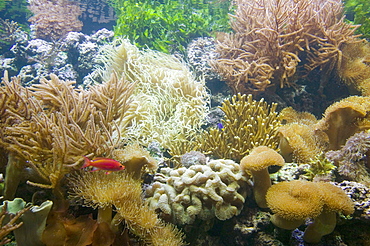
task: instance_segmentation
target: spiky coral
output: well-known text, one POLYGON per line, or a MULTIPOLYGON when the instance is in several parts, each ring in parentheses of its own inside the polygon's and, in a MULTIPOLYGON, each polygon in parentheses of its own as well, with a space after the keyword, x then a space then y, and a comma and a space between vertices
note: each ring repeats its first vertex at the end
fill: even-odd
POLYGON ((203 152, 211 154, 219 158, 230 159, 238 161, 246 155, 255 147, 263 145, 276 150, 278 144, 277 131, 281 123, 280 119, 276 110, 277 104, 268 105, 263 99, 259 101, 252 100, 252 95, 243 95, 239 94, 234 96, 229 100, 225 100, 220 108, 225 114, 225 119, 222 120, 223 129, 216 128, 212 128, 208 131, 204 132, 199 138, 199 150, 203 152))
POLYGON ((182 234, 178 229, 171 225, 165 224, 157 218, 156 213, 147 206, 141 198, 142 191, 140 181, 132 178, 129 174, 122 172, 118 172, 107 175, 102 172, 98 172, 92 173, 82 172, 81 175, 70 178, 72 191, 71 196, 81 200, 84 205, 99 208, 115 207, 117 211, 117 215, 123 220, 132 233, 140 237, 141 239, 154 245, 183 245, 182 234))

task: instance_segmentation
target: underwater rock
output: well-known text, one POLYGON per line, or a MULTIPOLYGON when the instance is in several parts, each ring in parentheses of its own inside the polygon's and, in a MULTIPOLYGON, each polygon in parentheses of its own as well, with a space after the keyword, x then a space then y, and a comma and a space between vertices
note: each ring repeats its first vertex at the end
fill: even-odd
POLYGON ((340 183, 331 183, 342 189, 351 199, 354 203, 355 211, 353 215, 354 218, 370 222, 370 189, 366 186, 360 183, 349 181, 344 181, 340 183))
POLYGON ((102 29, 90 35, 87 35, 80 32, 70 32, 62 39, 55 41, 47 41, 40 39, 29 39, 20 33, 22 38, 16 38, 14 43, 8 51, 5 51, 6 57, 0 57, 0 71, 2 74, 4 70, 10 70, 10 76, 20 74, 24 85, 28 85, 37 82, 42 77, 48 78, 50 73, 56 74, 60 79, 67 80, 75 80, 79 85, 85 80, 84 77, 91 73, 94 67, 98 63, 96 59, 99 47, 108 42, 112 41, 114 33, 106 29, 102 29))

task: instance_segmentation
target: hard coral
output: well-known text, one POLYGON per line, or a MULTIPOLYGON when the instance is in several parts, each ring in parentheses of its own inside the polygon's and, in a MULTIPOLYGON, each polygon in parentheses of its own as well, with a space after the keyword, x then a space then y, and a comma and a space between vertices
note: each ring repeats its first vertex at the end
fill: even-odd
POLYGON ((260 101, 252 100, 252 95, 246 95, 236 94, 229 100, 225 100, 220 108, 225 113, 225 117, 222 121, 222 129, 218 128, 212 128, 199 136, 199 150, 217 157, 239 161, 255 147, 262 145, 267 146, 273 149, 277 149, 278 140, 277 131, 281 123, 280 117, 276 111, 277 104, 268 105, 262 98, 260 101))
POLYGON ((69 32, 74 31, 81 31, 83 23, 77 18, 81 13, 79 5, 75 2, 70 1, 66 0, 29 0, 29 9, 33 12, 34 16, 29 19, 30 22, 35 25, 36 37, 47 40, 57 40, 59 39, 69 32))
POLYGON ((224 160, 220 159, 211 161, 205 165, 193 165, 188 168, 182 167, 174 170, 170 168, 162 168, 160 173, 155 176, 154 183, 146 189, 146 195, 149 206, 159 212, 161 217, 174 223, 179 224, 189 224, 194 223, 195 219, 208 220, 215 217, 221 220, 225 220, 239 214, 243 206, 248 191, 247 182, 247 177, 242 174, 238 164, 230 160, 224 160))
POLYGON ((303 65, 308 72, 317 67, 333 68, 341 58, 341 44, 355 39, 353 33, 356 29, 343 21, 342 0, 327 1, 323 0, 272 0, 268 1, 262 0, 235 0, 236 12, 231 23, 234 33, 220 35, 216 51, 220 54, 214 62, 214 66, 225 79, 234 92, 253 93, 264 91, 269 87, 284 87, 294 85, 293 79, 298 67, 303 65))

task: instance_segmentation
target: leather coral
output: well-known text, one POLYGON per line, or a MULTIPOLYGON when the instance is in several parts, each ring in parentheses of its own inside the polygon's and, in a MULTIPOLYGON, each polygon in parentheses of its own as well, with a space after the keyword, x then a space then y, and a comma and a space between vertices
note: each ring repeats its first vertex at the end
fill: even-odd
POLYGON ((292 79, 300 65, 307 73, 317 67, 332 68, 341 60, 341 45, 346 42, 351 42, 355 40, 353 33, 355 28, 343 21, 342 0, 331 1, 321 0, 303 0, 299 1, 291 0, 236 0, 236 13, 232 17, 231 26, 235 33, 229 34, 220 34, 218 38, 219 42, 216 51, 220 55, 213 63, 214 67, 225 79, 234 92, 253 93, 264 91, 270 86, 285 87, 293 84, 292 79))

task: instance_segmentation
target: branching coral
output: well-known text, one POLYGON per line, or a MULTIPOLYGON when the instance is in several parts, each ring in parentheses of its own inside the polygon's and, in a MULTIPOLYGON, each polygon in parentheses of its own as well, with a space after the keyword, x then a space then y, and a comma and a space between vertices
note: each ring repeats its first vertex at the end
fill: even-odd
POLYGON ((30 22, 35 25, 36 37, 47 40, 57 40, 62 37, 69 32, 74 31, 80 31, 82 27, 82 22, 78 18, 81 12, 79 5, 75 2, 70 1, 66 0, 29 0, 29 8, 34 15, 34 16, 29 19, 30 22))
POLYGON ((144 241, 153 245, 166 245, 170 246, 179 245, 183 245, 182 233, 175 227, 169 224, 164 223, 158 219, 156 213, 145 204, 140 196, 142 192, 141 187, 140 180, 134 179, 128 174, 124 172, 118 172, 107 175, 102 172, 93 172, 95 173, 82 172, 80 175, 71 177, 70 179, 72 191, 71 196, 76 198, 81 201, 84 205, 102 209, 114 206, 117 211, 117 215, 118 219, 123 220, 130 231, 138 236, 144 241))
POLYGON ((240 213, 244 203, 248 190, 247 183, 248 175, 243 175, 238 164, 230 160, 224 160, 220 159, 211 161, 205 165, 193 165, 188 168, 182 167, 174 170, 170 168, 162 168, 160 173, 155 176, 155 181, 146 190, 146 195, 149 206, 159 212, 160 216, 165 219, 177 224, 192 224, 196 219, 207 220, 215 217, 221 220, 226 220, 240 213))
POLYGON ((222 129, 218 128, 212 128, 199 136, 199 151, 213 155, 219 158, 231 159, 238 161, 246 155, 255 147, 263 145, 276 150, 278 142, 277 134, 277 130, 281 123, 280 119, 276 110, 277 104, 268 105, 263 99, 256 101, 252 99, 252 95, 242 95, 238 94, 233 96, 230 100, 225 100, 220 108, 225 113, 225 117, 222 121, 222 129))
MULTIPOLYGON (((51 74, 51 80, 42 79, 40 84, 36 84, 29 88, 21 87, 20 78, 14 77, 10 82, 5 75, 0 90, 0 103, 1 107, 0 116, 0 127, 1 131, 0 146, 19 159, 23 165, 31 167, 35 173, 30 178, 32 184, 47 188, 54 188, 55 193, 60 186, 60 182, 63 177, 70 169, 67 165, 74 166, 81 161, 82 155, 95 156, 110 156, 113 150, 117 146, 119 139, 117 123, 124 119, 124 114, 128 108, 129 98, 133 89, 133 84, 127 81, 119 80, 114 76, 107 82, 91 87, 90 90, 79 90, 74 87, 74 82, 60 80, 55 76, 51 74)), ((59 198, 61 198, 61 194, 57 194, 59 198)))
POLYGON ((356 38, 353 34, 355 28, 343 21, 342 0, 327 1, 323 0, 303 0, 299 1, 291 0, 238 0, 234 2, 237 8, 231 25, 235 33, 220 35, 217 51, 220 55, 214 62, 214 67, 220 72, 234 92, 249 93, 255 93, 261 91, 265 91, 267 87, 273 86, 278 87, 284 87, 293 85, 292 77, 296 74, 297 68, 303 64, 306 70, 310 71, 317 67, 323 67, 334 68, 341 59, 341 45, 346 42, 351 42, 356 38))

